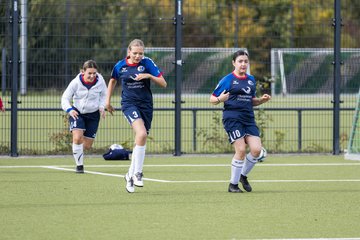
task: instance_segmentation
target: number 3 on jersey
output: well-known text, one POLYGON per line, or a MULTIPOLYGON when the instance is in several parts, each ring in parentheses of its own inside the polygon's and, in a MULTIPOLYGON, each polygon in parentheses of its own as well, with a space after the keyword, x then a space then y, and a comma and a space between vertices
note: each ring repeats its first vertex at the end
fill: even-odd
POLYGON ((130 124, 131 123, 135 121, 135 120, 139 118, 139 113, 138 115, 137 111, 133 111, 132 113, 127 115, 127 118, 130 124))
POLYGON ((137 112, 136 111, 132 111, 134 112, 132 113, 134 118, 135 118, 135 119, 139 117, 137 112))

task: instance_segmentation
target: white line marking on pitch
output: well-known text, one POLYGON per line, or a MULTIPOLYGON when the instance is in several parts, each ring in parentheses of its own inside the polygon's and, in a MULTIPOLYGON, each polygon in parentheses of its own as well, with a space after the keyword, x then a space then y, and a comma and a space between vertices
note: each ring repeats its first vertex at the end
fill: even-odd
MULTIPOLYGON (((305 163, 283 164, 279 164, 265 163, 263 164, 257 164, 257 167, 274 167, 285 166, 283 167, 290 166, 288 167, 295 166, 349 166, 360 166, 360 163, 305 163)), ((152 164, 148 165, 144 165, 145 169, 147 167, 228 167, 231 165, 229 164, 161 164, 157 165, 155 164, 152 164)), ((129 164, 125 165, 86 165, 87 168, 108 168, 113 167, 124 168, 128 168, 129 164)), ((25 165, 21 166, 0 166, 0 168, 32 168, 45 167, 42 165, 25 165)), ((73 167, 73 165, 55 165, 58 167, 73 167)))
MULTIPOLYGON (((334 179, 318 180, 312 179, 314 180, 252 180, 253 182, 266 183, 279 183, 284 182, 282 183, 311 182, 360 182, 360 179, 334 179)), ((156 182, 171 183, 219 183, 228 182, 228 180, 198 180, 194 181, 190 180, 185 181, 169 180, 154 179, 148 178, 144 178, 144 180, 156 182)), ((65 168, 66 167, 73 167, 73 165, 53 166, 35 166, 0 166, 0 168, 44 168, 57 170, 68 171, 74 172, 76 170, 65 168)), ((229 165, 214 164, 202 165, 192 164, 194 165, 188 164, 183 165, 145 165, 155 167, 164 166, 187 166, 185 167, 193 166, 197 167, 210 166, 227 166, 229 165)), ((86 173, 97 175, 110 176, 114 177, 123 178, 125 175, 118 174, 114 174, 85 170, 86 173)), ((129 167, 126 165, 87 165, 87 167, 129 167)), ((358 164, 341 164, 341 166, 346 165, 360 165, 358 164)), ((289 164, 292 166, 296 166, 299 164, 293 165, 295 164, 289 164)), ((284 163, 279 165, 284 166, 284 163)), ((319 165, 317 164, 309 164, 312 165, 319 165)), ((330 164, 326 164, 325 166, 327 166, 330 164)), ((266 166, 264 165, 258 165, 261 166, 266 166)), ((309 165, 308 163, 304 165, 309 165)), ((334 165, 339 165, 338 163, 334 165)), ((325 164, 320 164, 323 165, 325 164)), ((265 165, 268 166, 270 165, 265 165)))
MULTIPOLYGON (((338 180, 337 179, 333 180, 252 180, 252 182, 271 183, 275 183, 273 182, 279 183, 283 182, 287 183, 296 182, 360 182, 360 179, 342 179, 338 180)), ((144 178, 144 180, 155 182, 172 183, 219 183, 228 182, 228 180, 198 180, 194 181, 190 180, 185 181, 169 180, 165 180, 148 178, 144 178)), ((124 175, 118 174, 113 174, 100 172, 90 171, 85 170, 85 173, 97 175, 108 176, 122 178, 124 177, 124 175)), ((57 170, 70 171, 74 172, 76 170, 59 167, 53 166, 41 166, 42 168, 51 169, 57 170)))
MULTIPOLYGON (((314 180, 316 179, 312 180, 252 180, 252 182, 267 183, 289 183, 296 182, 294 183, 301 182, 360 182, 360 179, 339 179, 341 180, 336 179, 318 180, 314 180)), ((191 181, 193 180, 185 181, 180 181, 176 180, 172 181, 170 180, 167 182, 172 183, 213 183, 230 182, 227 180, 197 180, 191 181)))
MULTIPOLYGON (((97 175, 108 176, 122 178, 124 178, 124 175, 118 174, 113 174, 100 172, 90 171, 85 170, 85 173, 97 175)), ((74 172, 76 170, 59 167, 51 166, 42 166, 42 168, 52 169, 57 170, 70 171, 74 172)), ((153 179, 147 178, 143 178, 144 180, 156 182, 171 182, 166 180, 153 179)))

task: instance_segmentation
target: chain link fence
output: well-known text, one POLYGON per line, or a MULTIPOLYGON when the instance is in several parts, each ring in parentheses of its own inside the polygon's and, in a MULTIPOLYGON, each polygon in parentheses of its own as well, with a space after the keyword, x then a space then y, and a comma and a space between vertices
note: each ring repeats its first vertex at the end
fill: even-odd
MULTIPOLYGON (((146 46, 146 55, 152 58, 163 71, 168 84, 168 89, 161 89, 153 85, 155 113, 147 148, 150 153, 173 153, 175 149, 175 114, 174 103, 176 86, 175 55, 176 24, 182 24, 181 131, 181 153, 220 153, 233 152, 221 123, 221 108, 209 105, 209 97, 221 77, 232 71, 231 54, 239 48, 248 49, 251 61, 250 72, 258 80, 258 93, 272 93, 272 100, 256 109, 257 122, 263 134, 263 143, 270 153, 329 153, 333 152, 334 113, 333 109, 334 75, 334 31, 335 1, 325 0, 289 1, 279 0, 258 1, 254 0, 216 1, 182 1, 182 22, 175 22, 175 16, 180 10, 175 6, 176 1, 163 0, 127 1, 100 1, 36 0, 38 1, 19 1, 19 19, 13 19, 13 1, 0 1, 0 39, 2 48, 1 95, 7 111, 0 115, 0 155, 10 155, 15 133, 17 137, 17 150, 19 154, 59 154, 70 153, 71 141, 65 114, 60 107, 61 94, 86 60, 95 59, 105 80, 109 80, 112 68, 118 60, 124 58, 128 44, 134 38, 141 38, 146 46), (19 67, 16 130, 14 127, 11 108, 13 80, 13 61, 12 51, 14 47, 19 47, 19 67), (14 20, 19 22, 18 42, 11 39, 14 20)), ((346 148, 360 81, 359 54, 360 2, 353 0, 342 0, 341 4, 342 24, 340 40, 342 49, 354 49, 350 53, 343 50, 340 81, 341 91, 339 142, 341 152, 346 148)), ((111 103, 118 108, 114 116, 107 115, 106 119, 101 121, 92 152, 103 153, 113 142, 131 148, 133 141, 133 132, 120 112, 120 91, 118 86, 111 103)))

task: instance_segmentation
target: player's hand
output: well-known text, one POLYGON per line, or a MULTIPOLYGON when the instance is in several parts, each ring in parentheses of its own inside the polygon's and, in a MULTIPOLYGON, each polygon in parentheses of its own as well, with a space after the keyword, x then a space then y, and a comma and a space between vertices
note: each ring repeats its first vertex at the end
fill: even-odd
POLYGON ((99 112, 100 110, 100 114, 103 119, 105 119, 106 113, 104 109, 100 109, 99 112))
POLYGON ((221 102, 224 102, 228 100, 230 93, 228 91, 224 90, 219 96, 218 98, 219 98, 221 102))
POLYGON ((115 109, 109 104, 107 104, 106 107, 107 110, 112 116, 114 111, 115 113, 115 109))
POLYGON ((135 74, 135 77, 133 78, 132 79, 136 81, 140 81, 144 79, 148 79, 152 77, 151 76, 150 74, 140 73, 142 74, 135 74))
POLYGON ((261 98, 263 103, 269 101, 271 98, 271 96, 267 94, 264 94, 261 98))
POLYGON ((76 111, 75 110, 71 110, 69 113, 70 116, 75 120, 79 119, 78 118, 78 114, 80 114, 76 111))

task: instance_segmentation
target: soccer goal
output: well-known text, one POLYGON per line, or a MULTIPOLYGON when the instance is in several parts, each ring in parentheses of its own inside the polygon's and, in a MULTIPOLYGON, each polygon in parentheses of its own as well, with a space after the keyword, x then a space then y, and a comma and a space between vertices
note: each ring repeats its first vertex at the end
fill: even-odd
MULTIPOLYGON (((272 84, 272 95, 278 94, 287 95, 291 94, 322 93, 333 93, 333 70, 334 52, 332 48, 275 48, 271 50, 271 76, 275 83, 276 84, 272 84)), ((343 63, 342 68, 342 86, 341 86, 343 93, 356 93, 353 91, 355 84, 357 87, 358 76, 360 73, 360 66, 358 63, 360 60, 360 48, 341 48, 341 59, 343 63)))
POLYGON ((360 160, 360 125, 359 121, 360 101, 360 87, 357 99, 357 103, 354 115, 352 127, 349 139, 347 151, 345 155, 345 159, 352 160, 360 160))

